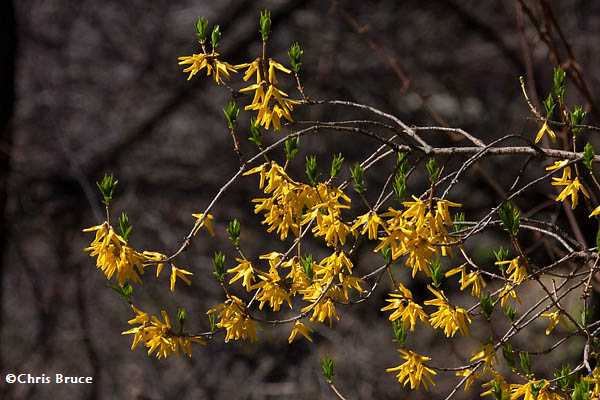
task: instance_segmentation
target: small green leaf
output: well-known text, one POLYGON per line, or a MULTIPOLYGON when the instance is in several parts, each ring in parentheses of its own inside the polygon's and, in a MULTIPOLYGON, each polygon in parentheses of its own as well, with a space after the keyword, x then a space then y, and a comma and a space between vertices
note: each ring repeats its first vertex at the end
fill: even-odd
POLYGON ((213 275, 219 282, 223 282, 225 279, 226 274, 225 269, 225 256, 224 254, 220 252, 216 252, 214 255, 212 260, 214 269, 213 274, 213 275))
POLYGON ((260 148, 262 145, 262 134, 259 126, 256 122, 255 118, 251 118, 250 127, 250 133, 248 139, 249 141, 253 143, 258 147, 260 148))
POLYGON ((187 313, 185 309, 180 307, 180 308, 177 309, 177 318, 182 326, 187 316, 187 313))
POLYGON ((431 183, 433 183, 437 182, 438 178, 439 178, 440 170, 437 164, 437 161, 432 157, 427 161, 426 165, 426 169, 431 183))
POLYGON ((114 191, 118 183, 118 179, 117 181, 112 174, 105 174, 101 180, 95 183, 97 186, 103 198, 103 204, 108 207, 113 198, 114 191))
POLYGON ((366 190, 364 175, 364 170, 362 166, 358 163, 353 165, 350 170, 354 185, 354 188, 357 193, 364 193, 366 190))
POLYGON ((406 341, 407 335, 407 330, 404 326, 404 325, 400 319, 399 319, 392 321, 392 327, 394 338, 394 342, 398 343, 399 346, 404 346, 406 341))
POLYGON ((531 363, 530 356, 528 352, 519 352, 519 360, 521 369, 523 373, 527 376, 531 376, 532 371, 531 370, 531 363))
POLYGON ((502 347, 502 353, 503 357, 507 364, 511 369, 515 369, 516 361, 515 354, 510 343, 505 343, 502 347))
POLYGON ((317 183, 317 160, 315 155, 310 155, 312 156, 307 156, 306 159, 305 172, 310 184, 314 187, 317 183))
POLYGON ((480 306, 483 314, 485 318, 489 321, 490 321, 494 308, 494 304, 492 299, 489 293, 485 293, 481 296, 480 301, 480 306))
POLYGON ((324 378, 328 383, 332 383, 333 382, 334 372, 335 365, 333 360, 329 357, 326 357, 321 360, 321 366, 324 378))
POLYGON ((219 25, 215 25, 212 31, 211 38, 211 45, 214 52, 217 48, 221 39, 221 34, 220 27, 219 25))
POLYGON ((516 236, 519 230, 520 224, 520 212, 518 208, 511 202, 505 202, 499 209, 499 216, 503 226, 510 234, 512 236, 516 236))
POLYGON ((314 261, 312 255, 308 255, 300 258, 300 264, 303 270, 307 277, 311 280, 313 279, 314 273, 313 267, 314 261))
POLYGON ((268 40, 270 34, 271 28, 271 14, 269 10, 264 10, 260 12, 259 27, 259 31, 263 42, 268 40))
POLYGON ((344 158, 341 153, 339 153, 333 157, 331 165, 330 173, 330 177, 333 178, 337 177, 339 173, 341 170, 344 159, 344 158))
POLYGON ((555 96, 556 96, 560 103, 564 103, 564 98, 566 90, 566 72, 561 68, 559 67, 554 69, 553 80, 553 92, 555 96))
POLYGON ((435 260, 430 260, 429 265, 431 273, 431 277, 433 286, 437 288, 441 287, 444 278, 444 274, 442 270, 441 263, 439 259, 433 259, 435 260))
POLYGON ((206 41, 208 33, 208 21, 207 19, 203 17, 199 17, 196 22, 195 28, 198 39, 201 44, 204 44, 206 41))
POLYGON ((555 371, 554 374, 558 387, 563 391, 570 391, 574 384, 575 378, 572 374, 572 368, 567 364, 562 366, 560 370, 555 371))
POLYGON ((517 314, 516 309, 511 305, 507 305, 504 310, 504 313, 508 320, 512 322, 514 322, 517 314))
POLYGON ((234 219, 228 223, 227 229, 226 229, 228 234, 229 240, 233 243, 235 247, 238 247, 240 242, 240 238, 241 226, 238 220, 234 219))
POLYGON ((304 51, 298 42, 293 42, 288 51, 288 54, 292 70, 296 73, 299 73, 302 64, 301 60, 304 51))
POLYGON ((291 137, 287 139, 284 143, 285 152, 286 158, 289 161, 293 160, 299 151, 299 139, 296 135, 295 137, 291 137))
POLYGON ((572 129, 573 135, 576 135, 582 132, 583 128, 579 127, 583 122, 587 113, 584 110, 581 106, 577 105, 574 109, 570 114, 570 121, 572 129))
POLYGON ((546 113, 546 117, 547 119, 551 119, 556 105, 553 97, 550 93, 546 99, 545 99, 543 103, 546 113))
POLYGON ((386 264, 386 265, 390 265, 392 261, 392 252, 390 246, 384 246, 386 247, 382 248, 381 253, 383 257, 386 264))
POLYGON ((236 123, 240 110, 239 106, 237 105, 235 101, 231 100, 223 110, 224 115, 226 119, 228 128, 233 131, 235 128, 236 123))
POLYGON ((128 216, 125 212, 122 212, 118 220, 119 227, 120 233, 123 239, 127 242, 132 232, 132 226, 129 221, 128 216))

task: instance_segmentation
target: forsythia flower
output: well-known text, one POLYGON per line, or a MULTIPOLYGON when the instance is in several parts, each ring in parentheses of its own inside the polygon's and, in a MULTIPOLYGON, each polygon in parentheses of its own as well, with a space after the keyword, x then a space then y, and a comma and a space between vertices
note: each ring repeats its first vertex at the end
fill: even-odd
POLYGON ((282 167, 275 162, 271 162, 252 169, 244 173, 244 175, 259 173, 260 177, 259 186, 270 197, 254 199, 251 201, 256 204, 254 210, 256 214, 263 212, 265 217, 262 223, 268 225, 268 232, 277 231, 281 240, 285 240, 291 230, 295 236, 299 236, 301 227, 314 221, 317 222, 312 230, 315 237, 323 237, 329 246, 334 247, 345 242, 350 229, 341 219, 341 210, 350 207, 346 203, 350 203, 350 198, 340 189, 320 183, 315 187, 297 182, 291 179, 282 167))
POLYGON ((589 198, 590 196, 587 190, 580 181, 578 177, 571 179, 571 170, 568 166, 563 169, 563 174, 561 178, 552 178, 552 186, 566 186, 558 195, 555 200, 560 202, 566 200, 568 196, 571 196, 571 205, 572 209, 576 209, 578 202, 578 198, 579 190, 585 197, 589 198))
POLYGON ((549 136, 554 143, 556 140, 556 134, 549 126, 546 120, 543 124, 542 126, 537 133, 537 134, 535 138, 535 142, 536 144, 541 140, 545 133, 548 133, 549 136))
POLYGON ((376 212, 370 210, 369 212, 358 217, 354 225, 352 226, 351 231, 355 232, 362 226, 361 234, 363 235, 368 232, 368 238, 371 240, 376 240, 378 237, 378 230, 379 226, 383 225, 383 222, 376 212))
POLYGON ((550 383, 546 380, 538 380, 534 381, 530 381, 525 384, 510 384, 511 392, 511 400, 516 400, 521 398, 524 400, 565 400, 565 398, 559 394, 551 390, 550 383))
POLYGON ((474 372, 473 369, 463 369, 465 370, 456 371, 455 376, 464 378, 466 377, 467 378, 464 384, 464 391, 467 392, 470 388, 474 382, 475 380, 480 378, 480 375, 474 372))
POLYGON ((435 208, 429 202, 413 197, 414 201, 403 203, 405 210, 401 211, 390 208, 383 216, 388 218, 383 226, 387 236, 380 238, 380 243, 374 250, 379 251, 387 247, 391 248, 392 259, 395 260, 402 256, 407 255, 405 265, 412 269, 413 278, 419 270, 424 272, 427 276, 431 276, 429 261, 440 252, 443 256, 447 255, 450 239, 448 228, 454 224, 449 212, 449 207, 460 207, 460 204, 454 203, 444 200, 437 200, 435 208))
POLYGON ((185 282, 188 286, 191 285, 191 280, 187 277, 192 275, 194 274, 186 270, 178 268, 173 265, 171 265, 170 288, 170 289, 173 293, 175 290, 176 279, 179 278, 185 282))
POLYGON ((225 342, 232 340, 245 340, 256 341, 256 330, 254 321, 249 317, 245 311, 246 304, 236 296, 229 295, 226 301, 208 310, 207 314, 217 313, 220 320, 216 325, 219 328, 226 328, 225 342))
POLYGON ((259 309, 262 310, 265 303, 269 304, 273 311, 279 311, 284 301, 286 301, 291 309, 292 306, 290 297, 288 293, 281 285, 281 279, 277 270, 272 267, 268 274, 266 273, 260 273, 259 276, 260 282, 251 287, 251 290, 259 290, 256 296, 256 300, 259 301, 259 309))
POLYGON ((161 311, 162 321, 155 316, 151 316, 132 305, 132 308, 136 316, 127 322, 131 325, 140 325, 122 333, 123 335, 130 334, 134 335, 133 342, 131 348, 133 350, 142 342, 148 349, 148 356, 156 351, 156 358, 165 358, 172 354, 180 354, 181 351, 191 357, 191 343, 206 344, 204 339, 200 336, 194 336, 172 333, 172 326, 168 315, 165 311, 161 311))
POLYGON ((421 306, 413 301, 413 297, 411 291, 400 283, 399 288, 400 293, 389 293, 390 298, 385 300, 391 304, 389 304, 381 309, 381 311, 395 310, 389 317, 389 321, 401 320, 404 328, 414 332, 417 319, 425 323, 427 322, 427 315, 423 310, 421 306))
POLYGON ((298 334, 299 333, 303 336, 309 341, 312 342, 312 338, 310 336, 311 330, 307 327, 301 322, 297 320, 294 324, 293 328, 288 339, 288 343, 292 343, 298 334))
POLYGON ((461 275, 459 282, 461 284, 460 289, 461 291, 471 286, 471 292, 473 296, 479 298, 481 293, 482 288, 486 287, 486 283, 481 276, 479 271, 466 272, 465 264, 464 264, 449 271, 444 275, 447 277, 460 273, 461 275))
POLYGON ((182 71, 185 73, 189 72, 188 80, 192 79, 193 76, 204 69, 206 68, 207 76, 213 75, 214 81, 218 84, 223 83, 223 77, 230 79, 230 73, 237 73, 236 67, 235 67, 228 63, 218 60, 219 53, 213 52, 209 54, 203 53, 187 56, 178 57, 179 65, 190 65, 182 71))
POLYGON ((404 363, 396 367, 386 369, 386 372, 399 372, 396 376, 398 382, 405 386, 410 383, 410 389, 414 390, 419 388, 421 384, 428 390, 429 388, 429 384, 434 385, 432 377, 436 375, 435 371, 424 364, 425 361, 431 360, 431 358, 420 355, 410 350, 406 351, 401 349, 399 351, 405 361, 404 363))
POLYGON ((484 363, 484 370, 491 371, 496 363, 496 353, 493 345, 488 343, 489 344, 484 345, 482 349, 478 352, 473 355, 469 360, 470 362, 483 361, 484 363))
POLYGON ((507 283, 501 290, 498 294, 498 298, 500 299, 501 308, 502 306, 503 308, 510 298, 511 298, 519 303, 520 303, 520 300, 514 288, 514 285, 507 283))
POLYGON ((195 225, 193 229, 193 235, 196 235, 199 230, 204 227, 208 231, 211 236, 215 235, 213 224, 214 219, 213 215, 209 213, 204 218, 204 213, 199 213, 191 215, 197 219, 197 220, 195 225))
POLYGON ((495 265, 501 266, 509 264, 507 269, 505 270, 508 275, 508 279, 517 285, 520 284, 526 280, 528 275, 527 270, 525 266, 521 261, 521 257, 516 257, 511 260, 499 261, 495 262, 495 265))
POLYGON ((468 335, 469 331, 468 325, 472 322, 467 312, 464 308, 451 306, 448 301, 442 290, 438 291, 429 286, 427 287, 436 297, 436 299, 425 301, 425 305, 435 306, 439 309, 431 314, 429 321, 433 328, 439 328, 443 329, 444 333, 447 337, 453 337, 458 330, 464 336, 468 335))
POLYGON ((549 336, 559 323, 561 321, 561 317, 560 310, 557 310, 553 312, 545 312, 541 314, 541 317, 547 318, 550 320, 549 325, 544 333, 549 336))
POLYGON ((600 206, 599 206, 595 208, 589 216, 590 217, 596 216, 600 214, 600 206))
POLYGON ((316 321, 323 323, 327 318, 329 321, 329 325, 331 326, 334 319, 339 320, 340 318, 337 312, 334 304, 332 300, 329 298, 321 300, 318 304, 312 304, 302 309, 302 313, 309 311, 312 307, 313 313, 309 320, 313 321, 318 320, 316 321))
POLYGON ((141 282, 140 276, 144 271, 145 263, 147 259, 143 254, 136 251, 127 245, 127 243, 121 236, 114 232, 113 228, 106 222, 100 225, 84 229, 83 232, 95 232, 95 237, 88 247, 84 249, 91 256, 96 258, 96 265, 105 275, 110 280, 116 272, 117 281, 121 287, 128 281, 137 283, 141 282))
POLYGON ((256 83, 241 89, 240 92, 254 92, 252 103, 246 106, 244 110, 250 110, 259 111, 256 118, 257 124, 267 129, 273 124, 275 130, 279 130, 281 126, 281 119, 282 117, 293 123, 291 113, 294 106, 300 102, 289 99, 288 94, 279 89, 276 85, 278 84, 275 71, 277 70, 287 74, 291 74, 291 71, 272 59, 268 59, 268 73, 266 77, 263 77, 261 72, 263 59, 258 58, 251 62, 238 65, 234 68, 247 68, 242 80, 247 81, 254 75, 256 76, 256 83))
POLYGON ((252 285, 255 280, 254 270, 250 261, 244 259, 236 258, 238 265, 235 267, 227 270, 227 273, 233 274, 233 273, 237 274, 229 280, 229 284, 232 284, 238 280, 242 278, 242 286, 248 291, 252 291, 252 285))

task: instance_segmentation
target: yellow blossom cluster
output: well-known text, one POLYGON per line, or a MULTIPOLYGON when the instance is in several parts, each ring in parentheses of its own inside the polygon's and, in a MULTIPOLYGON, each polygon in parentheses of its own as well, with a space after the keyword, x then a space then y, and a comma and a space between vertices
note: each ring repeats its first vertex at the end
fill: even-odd
MULTIPOLYGON (((96 265, 105 275, 109 281, 114 275, 120 287, 129 282, 140 284, 142 275, 147 267, 152 266, 156 267, 156 277, 158 278, 165 265, 168 256, 161 253, 152 251, 138 251, 129 246, 126 240, 113 229, 106 221, 103 224, 84 229, 83 232, 95 232, 95 237, 87 248, 83 249, 91 256, 96 258, 96 265)), ((184 281, 187 285, 191 285, 191 281, 188 277, 194 274, 171 263, 171 269, 170 282, 170 290, 175 291, 176 282, 178 278, 184 281)))
POLYGON ((263 224, 269 225, 268 232, 277 231, 281 240, 286 240, 290 231, 298 238, 301 227, 310 223, 315 222, 312 232, 317 237, 322 237, 328 245, 334 247, 340 244, 344 244, 347 236, 350 232, 350 227, 341 220, 341 210, 349 208, 350 198, 338 188, 323 183, 313 186, 297 182, 290 178, 282 167, 275 162, 271 162, 252 169, 243 174, 248 175, 259 173, 260 179, 259 188, 270 197, 253 199, 255 213, 264 213, 263 224))
POLYGON ((122 286, 129 281, 136 283, 141 283, 140 275, 144 273, 145 262, 149 259, 139 252, 128 246, 124 238, 115 232, 113 228, 107 223, 103 224, 84 229, 83 232, 95 232, 95 237, 88 247, 84 249, 92 257, 96 257, 96 265, 105 275, 109 280, 116 274, 117 282, 122 286))
POLYGON ((226 329, 225 343, 231 340, 245 340, 256 341, 256 328, 255 323, 250 317, 246 311, 246 304, 239 298, 230 294, 224 303, 219 304, 207 311, 208 315, 215 313, 219 319, 215 327, 226 329))
POLYGON ((469 325, 471 322, 468 312, 463 308, 454 306, 449 303, 447 298, 442 290, 436 290, 429 286, 428 289, 435 295, 435 299, 425 301, 424 305, 428 305, 438 307, 438 309, 430 315, 429 321, 432 327, 442 329, 445 335, 448 337, 454 336, 456 332, 460 331, 461 335, 466 336, 469 332, 469 325))
POLYGON ((236 67, 226 62, 219 60, 219 53, 215 52, 209 53, 204 53, 194 54, 190 56, 185 56, 179 57, 179 65, 190 65, 183 70, 184 73, 189 73, 187 80, 191 80, 193 76, 205 69, 207 76, 212 76, 216 84, 222 84, 224 78, 228 79, 231 77, 231 73, 237 73, 236 67))
POLYGON ((428 322, 428 317, 421 306, 414 301, 413 298, 412 292, 401 283, 399 285, 399 293, 390 293, 390 298, 385 300, 391 304, 389 304, 381 309, 381 311, 395 311, 388 317, 391 322, 400 319, 404 328, 414 332, 417 320, 421 320, 424 324, 428 322))
POLYGON ((281 128, 281 119, 283 118, 293 123, 291 113, 295 105, 300 102, 290 99, 288 94, 278 87, 278 81, 276 75, 276 70, 290 75, 291 71, 276 61, 272 59, 265 60, 257 57, 254 61, 234 66, 238 69, 246 69, 242 80, 247 81, 255 75, 255 83, 239 90, 242 92, 254 92, 253 99, 250 105, 245 106, 245 110, 257 111, 256 123, 263 127, 268 130, 272 123, 276 131, 281 128))
POLYGON ((399 351, 405 361, 404 363, 396 367, 386 369, 386 372, 399 372, 396 376, 399 383, 405 386, 409 384, 411 389, 414 390, 419 388, 422 383, 424 388, 428 389, 430 385, 435 385, 432 378, 437 374, 433 369, 423 363, 432 359, 426 356, 421 355, 411 350, 406 350, 400 349, 399 351))
POLYGON ((438 253, 444 256, 448 253, 451 242, 451 238, 447 230, 453 223, 449 210, 450 207, 460 207, 460 204, 441 199, 428 201, 413 197, 414 201, 404 202, 404 210, 398 210, 391 208, 382 216, 387 217, 384 223, 385 236, 380 239, 380 243, 374 250, 379 251, 387 247, 391 249, 392 260, 406 255, 405 265, 412 269, 413 278, 419 270, 431 277, 430 262, 438 253))
POLYGON ((151 316, 132 305, 135 317, 127 322, 131 325, 140 325, 121 333, 125 335, 133 334, 134 336, 131 348, 133 351, 141 342, 148 350, 148 355, 155 353, 157 358, 165 358, 172 354, 178 354, 183 353, 191 357, 192 353, 191 347, 192 343, 197 343, 202 345, 206 344, 205 340, 200 336, 177 334, 173 332, 171 322, 168 315, 165 311, 161 311, 162 320, 155 316, 151 316))

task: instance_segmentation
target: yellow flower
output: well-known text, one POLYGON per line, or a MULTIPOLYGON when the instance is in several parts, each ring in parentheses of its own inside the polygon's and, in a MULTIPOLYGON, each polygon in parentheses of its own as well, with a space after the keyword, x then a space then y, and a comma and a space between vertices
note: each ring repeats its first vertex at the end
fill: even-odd
POLYGON ((383 225, 386 236, 380 237, 380 242, 374 251, 378 251, 389 246, 391 250, 392 259, 395 260, 406 255, 405 265, 412 269, 413 278, 419 270, 428 276, 432 276, 429 263, 432 258, 439 253, 443 256, 447 255, 451 238, 447 230, 453 223, 448 207, 457 207, 461 205, 444 200, 437 200, 434 208, 430 202, 413 197, 414 202, 403 202, 404 211, 391 208, 383 216, 388 218, 383 225))
POLYGON ((550 138, 554 143, 556 140, 556 134, 548 125, 547 121, 544 121, 544 122, 542 126, 537 133, 536 138, 535 136, 535 141, 536 145, 541 140, 545 133, 549 133, 548 134, 550 138))
POLYGON ((173 293, 175 290, 176 279, 179 278, 185 282, 188 286, 191 285, 191 281, 188 277, 188 276, 192 276, 194 274, 186 270, 175 267, 172 263, 171 268, 170 285, 170 289, 173 293))
POLYGON ((245 310, 246 306, 242 300, 235 296, 230 295, 226 301, 208 310, 207 314, 216 313, 220 321, 215 326, 226 329, 226 335, 224 341, 228 342, 231 340, 245 340, 256 341, 256 330, 254 321, 248 316, 245 310))
POLYGON ((427 315, 423 310, 421 306, 413 301, 412 293, 404 285, 400 284, 400 293, 389 293, 390 298, 385 300, 390 303, 390 304, 380 309, 383 311, 395 310, 389 317, 389 321, 401 320, 404 328, 414 332, 417 319, 423 321, 421 322, 427 323, 427 315))
POLYGON ((378 227, 384 223, 375 211, 369 211, 369 212, 358 217, 354 225, 352 226, 351 231, 355 232, 358 228, 362 226, 361 235, 363 235, 368 232, 368 238, 371 240, 376 240, 378 236, 378 227))
POLYGON ((254 75, 256 76, 256 83, 241 89, 240 92, 254 92, 253 100, 250 105, 245 106, 245 110, 251 110, 258 111, 256 119, 257 124, 269 129, 272 123, 276 131, 281 128, 281 118, 284 118, 291 122, 293 121, 291 113, 295 105, 300 103, 297 101, 289 99, 288 94, 279 89, 276 85, 278 84, 276 73, 277 70, 287 74, 291 74, 291 71, 272 59, 268 59, 268 72, 266 78, 261 75, 261 66, 262 60, 258 58, 253 61, 245 64, 237 65, 236 68, 247 68, 242 80, 247 81, 254 75))
POLYGON ((143 251, 142 254, 146 259, 148 261, 154 263, 156 263, 156 277, 158 278, 163 269, 165 265, 162 261, 167 259, 167 256, 163 254, 158 252, 148 251, 143 251))
POLYGON ((547 328, 545 332, 546 335, 550 335, 562 319, 561 317, 560 310, 557 310, 553 312, 545 312, 541 314, 542 317, 547 318, 551 321, 549 321, 549 325, 547 328))
POLYGON ((113 228, 106 222, 100 225, 84 229, 83 232, 95 232, 95 237, 88 247, 83 250, 92 257, 96 257, 96 265, 105 275, 109 280, 116 274, 118 283, 121 287, 128 281, 139 283, 141 282, 140 275, 143 274, 146 260, 145 256, 127 245, 127 243, 121 236, 114 232, 113 228))
POLYGON ((243 278, 242 285, 247 291, 251 291, 251 287, 255 280, 254 270, 250 261, 244 259, 236 258, 238 265, 235 267, 227 270, 227 273, 233 274, 233 273, 237 274, 229 280, 229 284, 232 284, 238 280, 243 278))
POLYGON ((470 388, 476 379, 480 379, 480 375, 476 373, 471 369, 466 369, 455 372, 456 377, 463 377, 461 378, 467 377, 467 378, 464 384, 464 391, 467 392, 470 388))
POLYGON ((296 337, 298 333, 305 337, 308 341, 312 342, 312 338, 310 337, 311 331, 308 327, 305 326, 302 322, 298 321, 297 320, 294 324, 293 328, 288 339, 288 343, 292 343, 296 337))
POLYGON ((444 275, 447 277, 460 273, 461 275, 459 282, 461 284, 460 289, 462 291, 472 285, 471 292, 473 296, 479 298, 482 290, 485 286, 486 288, 486 283, 483 279, 478 271, 466 272, 465 264, 450 270, 444 275))
POLYGON ((501 266, 509 264, 507 269, 505 270, 508 275, 508 279, 517 285, 520 284, 526 280, 528 276, 527 270, 525 266, 521 261, 521 257, 516 257, 511 260, 499 261, 495 262, 495 265, 501 266))
POLYGON ((432 327, 436 329, 441 328, 447 337, 453 337, 458 330, 464 336, 468 335, 469 331, 468 325, 472 322, 467 312, 464 308, 451 306, 448 301, 442 290, 438 291, 429 286, 428 289, 435 295, 435 299, 425 301, 425 305, 435 306, 439 308, 430 315, 429 321, 432 327))
MULTIPOLYGON (((567 159, 559 161, 554 162, 551 166, 546 167, 546 171, 550 171, 555 170, 562 168, 564 168, 569 162, 569 160, 565 160, 567 159)), ((570 177, 570 167, 568 167, 569 175, 570 177)))
POLYGON ((329 298, 320 301, 317 305, 312 304, 302 309, 302 313, 309 311, 312 307, 313 313, 309 320, 313 321, 317 321, 323 323, 327 318, 329 321, 329 325, 331 326, 334 319, 339 320, 340 318, 337 312, 334 304, 332 300, 329 298))
POLYGON ((495 400, 497 398, 493 392, 494 387, 497 386, 501 389, 502 393, 502 397, 504 400, 504 396, 510 393, 510 385, 506 381, 502 375, 492 370, 493 379, 487 382, 482 384, 482 388, 486 390, 480 394, 480 397, 493 396, 495 400))
POLYGON ((426 390, 430 389, 428 384, 435 385, 432 377, 437 374, 434 370, 426 366, 423 362, 431 360, 431 358, 417 354, 411 350, 405 351, 407 350, 400 349, 399 351, 405 361, 404 363, 396 367, 386 369, 386 372, 399 372, 396 376, 398 382, 405 386, 409 383, 412 390, 418 389, 422 383, 426 390))
POLYGON ((262 310, 265 303, 268 303, 272 310, 276 312, 280 310, 282 304, 285 300, 291 309, 292 308, 290 295, 281 285, 281 279, 277 271, 272 268, 268 274, 264 273, 260 273, 259 276, 260 282, 252 286, 251 290, 261 289, 256 293, 256 300, 259 301, 259 309, 262 310))
POLYGON ((596 216, 600 214, 600 206, 599 206, 595 208, 589 216, 590 217, 596 216))
POLYGON ((516 400, 521 398, 524 400, 565 400, 565 398, 559 394, 551 390, 550 383, 546 380, 537 380, 531 381, 525 384, 510 384, 511 392, 510 400, 516 400))
POLYGON ((579 180, 578 176, 572 180, 570 178, 570 170, 568 174, 567 173, 568 167, 563 170, 563 176, 560 178, 553 178, 552 186, 566 186, 556 198, 555 200, 560 202, 566 200, 568 196, 571 196, 571 205, 572 209, 576 209, 578 202, 578 198, 579 190, 585 197, 590 198, 589 192, 587 190, 579 180))
POLYGON ((513 284, 507 283, 501 290, 498 294, 498 298, 500 299, 501 308, 502 306, 503 308, 510 298, 511 298, 520 304, 520 300, 515 289, 513 284))
POLYGON ((189 56, 178 57, 179 61, 179 65, 190 65, 182 71, 185 73, 189 73, 187 80, 190 80, 196 74, 206 68, 207 76, 213 75, 214 81, 218 84, 223 83, 223 77, 230 79, 230 73, 237 73, 236 68, 230 64, 219 60, 219 53, 213 52, 214 53, 206 54, 202 53, 189 56))
POLYGON ((209 213, 204 218, 204 213, 199 213, 191 215, 197 219, 197 220, 195 225, 193 229, 193 235, 196 235, 199 230, 203 227, 208 231, 211 236, 215 235, 213 224, 214 219, 213 215, 209 213))
POLYGON ((481 350, 473 355, 469 360, 471 362, 484 361, 484 371, 489 371, 493 370, 496 363, 496 353, 493 345, 488 343, 489 344, 484 345, 481 350))
POLYGON ((175 334, 172 330, 170 319, 168 315, 165 311, 161 311, 162 320, 155 316, 151 316, 132 305, 132 309, 136 315, 133 319, 129 320, 127 324, 134 325, 140 325, 121 333, 124 335, 133 334, 134 338, 131 348, 132 351, 142 342, 148 349, 148 356, 155 352, 157 358, 165 358, 172 354, 178 355, 182 352, 191 357, 192 353, 190 348, 192 343, 206 344, 205 340, 200 336, 180 334, 175 334))

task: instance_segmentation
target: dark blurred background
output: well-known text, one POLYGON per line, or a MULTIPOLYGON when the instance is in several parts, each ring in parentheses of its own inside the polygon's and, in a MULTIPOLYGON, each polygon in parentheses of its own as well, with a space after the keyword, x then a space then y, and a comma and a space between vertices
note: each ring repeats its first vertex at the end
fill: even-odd
MULTIPOLYGON (((254 59, 259 51, 257 20, 260 9, 271 9, 274 35, 268 49, 274 58, 287 62, 286 48, 296 39, 305 49, 303 77, 307 94, 314 99, 345 99, 375 106, 412 124, 460 127, 487 141, 512 133, 532 137, 537 128, 520 93, 518 75, 527 75, 534 105, 548 93, 553 66, 570 58, 558 32, 538 24, 559 47, 555 57, 518 1, 508 0, 488 2, 458 0, 404 1, 184 1, 147 0, 115 1, 4 0, 0 6, 0 210, 0 330, 0 373, 93 375, 94 385, 0 385, 0 397, 8 399, 131 399, 302 399, 333 398, 320 375, 319 358, 330 354, 336 361, 336 382, 349 399, 430 398, 425 392, 406 393, 384 369, 400 364, 386 316, 380 311, 387 291, 382 287, 370 300, 352 308, 340 308, 342 319, 334 328, 318 327, 314 346, 301 341, 287 345, 288 328, 262 328, 257 344, 212 342, 207 348, 195 348, 193 358, 150 359, 141 348, 130 352, 130 337, 120 335, 132 313, 82 250, 90 239, 81 229, 101 222, 103 213, 94 182, 109 171, 120 179, 114 215, 126 210, 134 227, 132 243, 138 248, 172 252, 193 224, 192 212, 200 212, 238 166, 221 110, 228 99, 228 91, 200 75, 188 83, 176 58, 197 51, 193 24, 200 14, 221 25, 223 59, 235 64, 254 59)), ((257 194, 255 178, 247 178, 226 194, 215 210, 217 238, 198 237, 178 263, 195 272, 192 287, 181 285, 172 297, 164 280, 149 279, 136 293, 143 309, 156 313, 164 306, 172 313, 180 306, 187 308, 191 326, 202 332, 207 329, 205 310, 222 300, 222 290, 211 277, 210 257, 216 249, 226 252, 230 261, 235 256, 223 230, 228 220, 238 218, 242 223, 242 247, 253 256, 285 247, 263 231, 259 217, 251 214, 250 199, 257 194)), ((600 90, 600 2, 591 0, 535 1, 524 2, 540 21, 545 5, 552 9, 578 63, 590 96, 574 88, 569 98, 592 106, 600 90)), ((511 184, 496 159, 468 177, 462 189, 467 213, 496 204, 500 194, 511 184)), ((349 161, 360 161, 377 146, 363 139, 349 140, 340 133, 324 133, 305 142, 295 168, 300 176, 304 156, 311 151, 327 164, 333 152, 342 152, 349 161)), ((451 348, 430 331, 412 339, 411 346, 433 355, 436 365, 459 366, 478 348, 478 337, 451 348)), ((299 107, 295 116, 299 120, 346 120, 366 116, 351 110, 326 107, 299 107)), ((439 374, 437 392, 445 395, 455 381, 452 374, 439 374)), ((358 271, 368 272, 374 258, 365 248, 358 271)), ((373 187, 384 181, 388 172, 367 176, 373 187)), ((477 242, 471 250, 489 254, 489 242, 477 242)), ((418 193, 426 183, 417 176, 410 189, 418 193)), ((461 393, 458 398, 479 398, 478 392, 461 393)), ((243 150, 251 154, 253 146, 244 139, 243 150)), ((536 334, 544 336, 542 324, 536 334)))

